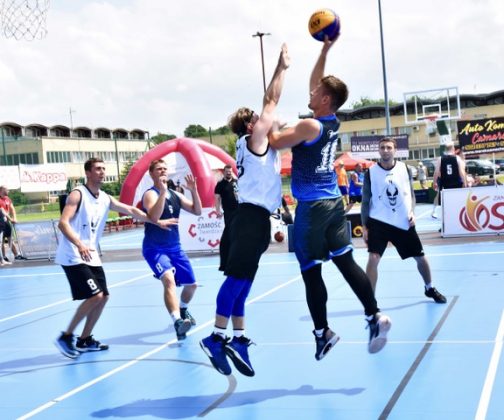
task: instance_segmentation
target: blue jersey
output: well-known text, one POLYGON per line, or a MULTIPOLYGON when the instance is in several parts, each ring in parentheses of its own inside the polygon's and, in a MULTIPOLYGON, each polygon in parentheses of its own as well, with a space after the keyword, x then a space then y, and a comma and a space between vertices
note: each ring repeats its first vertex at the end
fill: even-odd
POLYGON ((357 175, 358 183, 362 184, 358 187, 353 180, 353 177, 350 178, 349 195, 350 196, 361 196, 362 194, 362 187, 364 180, 364 172, 357 172, 356 170, 355 175, 357 175))
POLYGON ((335 115, 317 118, 320 124, 320 133, 318 137, 312 140, 308 140, 292 148, 293 159, 292 160, 292 191, 295 198, 299 201, 313 201, 323 199, 332 199, 342 196, 338 187, 336 174, 334 168, 334 163, 337 144, 337 136, 340 123, 335 115))
MULTIPOLYGON (((172 250, 176 250, 181 248, 181 246, 178 225, 174 225, 167 229, 163 229, 160 227, 151 223, 145 223, 145 233, 142 248, 146 250, 158 248, 162 248, 172 250)), ((180 199, 175 192, 168 190, 163 211, 161 215, 160 219, 179 218, 181 206, 181 202, 180 199)), ((152 190, 159 194, 159 192, 155 187, 151 187, 148 191, 152 190)), ((145 208, 142 209, 146 212, 145 208)))

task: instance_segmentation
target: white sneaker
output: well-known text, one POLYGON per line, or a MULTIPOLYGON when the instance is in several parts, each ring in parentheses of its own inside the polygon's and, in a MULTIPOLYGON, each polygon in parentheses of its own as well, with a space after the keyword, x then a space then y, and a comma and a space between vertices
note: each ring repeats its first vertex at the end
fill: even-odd
POLYGON ((370 330, 370 336, 369 340, 368 349, 369 353, 376 353, 383 349, 387 342, 387 334, 391 327, 391 321, 388 316, 377 313, 372 321, 368 321, 368 326, 370 330))

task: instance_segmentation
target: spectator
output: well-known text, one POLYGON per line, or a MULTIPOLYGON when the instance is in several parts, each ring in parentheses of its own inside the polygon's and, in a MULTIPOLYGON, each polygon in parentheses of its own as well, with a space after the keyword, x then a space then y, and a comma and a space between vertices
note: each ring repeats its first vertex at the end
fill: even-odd
POLYGON ((427 172, 425 167, 423 163, 419 161, 418 166, 418 181, 419 179, 421 189, 427 189, 427 183, 426 185, 427 177, 427 172))
POLYGON ((6 186, 0 186, 0 207, 3 211, 4 224, 3 222, 3 237, 1 246, 2 254, 0 257, 3 258, 3 262, 8 264, 10 262, 6 254, 6 244, 10 247, 14 256, 15 260, 25 260, 26 258, 20 254, 12 238, 15 224, 17 223, 17 218, 15 208, 12 202, 8 196, 9 191, 6 186))

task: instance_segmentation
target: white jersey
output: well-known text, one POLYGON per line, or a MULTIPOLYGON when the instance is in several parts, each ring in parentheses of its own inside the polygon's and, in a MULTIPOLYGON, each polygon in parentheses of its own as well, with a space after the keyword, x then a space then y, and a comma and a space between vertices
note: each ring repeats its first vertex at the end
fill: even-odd
POLYGON ((59 235, 59 242, 55 258, 57 264, 68 266, 80 264, 84 264, 92 266, 101 266, 101 260, 98 250, 98 244, 104 230, 110 206, 110 199, 109 195, 100 190, 97 198, 90 192, 86 186, 80 186, 75 189, 81 192, 81 197, 80 204, 75 214, 69 223, 74 232, 77 234, 81 241, 91 249, 91 261, 84 261, 81 257, 77 247, 62 234, 59 235))
POLYGON ((408 169, 404 163, 396 161, 394 167, 388 170, 383 168, 377 164, 372 166, 369 170, 371 193, 371 197, 369 209, 369 216, 374 219, 378 220, 404 230, 409 230, 409 216, 412 209, 412 200, 410 180, 408 169))
POLYGON ((239 203, 249 203, 263 207, 272 213, 281 206, 281 181, 280 172, 281 166, 280 153, 269 146, 266 152, 262 155, 258 155, 251 151, 247 146, 247 139, 251 136, 247 135, 238 139, 236 147, 236 157, 238 173, 238 177, 239 203))

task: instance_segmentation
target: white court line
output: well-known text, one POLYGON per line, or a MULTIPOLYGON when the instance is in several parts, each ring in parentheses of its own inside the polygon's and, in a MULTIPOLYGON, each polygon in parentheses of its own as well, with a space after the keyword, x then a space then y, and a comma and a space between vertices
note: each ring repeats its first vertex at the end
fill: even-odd
MULTIPOLYGON (((116 374, 161 351, 170 345, 176 343, 178 339, 173 339, 169 341, 146 353, 145 353, 126 363, 80 386, 75 388, 64 394, 55 398, 27 413, 16 419, 18 420, 23 420, 28 419, 53 406, 58 403, 63 401, 76 394, 116 374)), ((294 278, 287 281, 252 299, 245 304, 247 306, 283 288, 300 279, 302 275, 299 275, 294 278)), ((189 331, 186 335, 192 335, 209 326, 214 325, 214 319, 212 319, 189 331)))
MULTIPOLYGON (((66 299, 62 300, 26 311, 4 318, 0 319, 0 323, 34 313, 46 309, 66 303, 73 301, 70 297, 66 299)), ((146 274, 139 276, 135 277, 131 279, 116 283, 107 287, 110 289, 125 285, 143 278, 147 277, 152 274, 148 273, 150 274, 146 274)))
POLYGON ((500 322, 496 336, 494 348, 488 369, 487 374, 480 399, 477 412, 475 416, 475 420, 484 420, 486 417, 494 383, 499 362, 500 357, 502 353, 504 337, 504 310, 502 313, 500 322))

